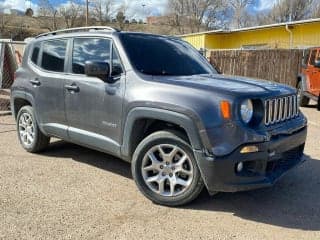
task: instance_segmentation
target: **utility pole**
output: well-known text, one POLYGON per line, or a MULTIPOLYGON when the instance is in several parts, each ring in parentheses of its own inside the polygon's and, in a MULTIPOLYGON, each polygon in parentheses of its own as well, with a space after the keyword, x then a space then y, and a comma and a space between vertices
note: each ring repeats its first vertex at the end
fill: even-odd
POLYGON ((145 15, 146 21, 147 19, 147 18, 145 10, 146 4, 143 3, 142 5, 143 9, 143 14, 145 15))
POLYGON ((86 0, 86 26, 88 26, 89 18, 89 0, 86 0))

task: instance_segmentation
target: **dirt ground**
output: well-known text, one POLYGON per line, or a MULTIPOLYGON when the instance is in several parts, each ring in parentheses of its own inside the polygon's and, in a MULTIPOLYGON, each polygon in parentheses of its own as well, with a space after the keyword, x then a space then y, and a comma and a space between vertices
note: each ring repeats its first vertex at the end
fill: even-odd
POLYGON ((130 172, 130 165, 111 156, 60 141, 53 142, 47 151, 39 155, 26 153, 19 145, 12 116, 0 118, 0 239, 247 239, 320 239, 320 113, 313 107, 302 109, 309 119, 309 130, 305 154, 308 161, 298 168, 293 170, 272 188, 234 194, 224 193, 211 197, 204 191, 195 202, 180 208, 171 208, 155 205, 140 194, 135 185, 130 172))

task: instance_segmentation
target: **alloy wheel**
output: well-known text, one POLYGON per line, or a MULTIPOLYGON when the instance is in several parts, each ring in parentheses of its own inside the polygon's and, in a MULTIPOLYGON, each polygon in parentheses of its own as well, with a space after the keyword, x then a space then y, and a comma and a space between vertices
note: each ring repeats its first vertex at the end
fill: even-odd
POLYGON ((147 186, 154 192, 162 196, 168 197, 177 196, 181 194, 187 190, 190 186, 192 182, 194 175, 194 171, 192 163, 187 153, 179 147, 174 145, 168 144, 161 144, 153 147, 146 153, 143 159, 141 169, 143 178, 147 186))
POLYGON ((26 146, 30 146, 33 144, 35 136, 35 129, 33 120, 30 114, 28 113, 23 113, 20 117, 19 119, 18 126, 19 135, 21 140, 26 146))

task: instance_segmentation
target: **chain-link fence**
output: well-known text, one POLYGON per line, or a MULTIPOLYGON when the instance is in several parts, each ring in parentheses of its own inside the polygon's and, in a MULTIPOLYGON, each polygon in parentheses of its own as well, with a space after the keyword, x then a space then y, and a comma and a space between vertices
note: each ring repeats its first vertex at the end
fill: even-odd
POLYGON ((21 63, 25 45, 25 42, 21 42, 4 39, 0 39, 0 111, 10 111, 10 88, 13 83, 14 79, 14 73, 21 63))

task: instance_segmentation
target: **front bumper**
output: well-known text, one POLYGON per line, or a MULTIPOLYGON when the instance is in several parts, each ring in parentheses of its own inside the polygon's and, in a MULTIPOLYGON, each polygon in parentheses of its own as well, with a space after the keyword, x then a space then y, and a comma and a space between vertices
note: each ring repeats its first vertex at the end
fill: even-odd
POLYGON ((195 155, 204 181, 210 194, 214 194, 216 192, 232 192, 243 191, 266 187, 272 186, 278 179, 291 169, 300 164, 304 161, 303 155, 305 140, 306 142, 307 128, 306 126, 298 131, 289 135, 280 135, 273 137, 269 141, 256 144, 247 144, 256 146, 259 148, 259 152, 253 153, 241 154, 240 151, 244 145, 238 148, 229 155, 215 158, 209 157, 204 153, 200 151, 195 151, 195 155), (244 166, 243 170, 237 173, 236 166, 239 162, 243 162, 244 166))

